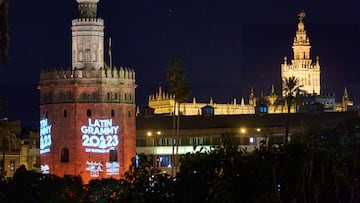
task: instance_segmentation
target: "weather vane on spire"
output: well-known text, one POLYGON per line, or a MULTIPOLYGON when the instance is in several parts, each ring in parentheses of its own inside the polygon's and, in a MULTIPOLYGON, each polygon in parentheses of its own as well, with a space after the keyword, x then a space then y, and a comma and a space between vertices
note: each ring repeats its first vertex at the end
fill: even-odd
POLYGON ((302 20, 306 17, 306 13, 302 10, 298 15, 300 21, 302 22, 302 20))

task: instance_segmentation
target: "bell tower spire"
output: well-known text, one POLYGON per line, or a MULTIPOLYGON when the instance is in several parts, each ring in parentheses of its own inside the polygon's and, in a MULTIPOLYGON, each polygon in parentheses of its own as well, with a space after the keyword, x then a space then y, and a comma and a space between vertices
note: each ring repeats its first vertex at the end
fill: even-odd
POLYGON ((72 20, 72 70, 77 69, 81 70, 84 69, 93 69, 98 70, 104 66, 104 24, 103 20, 97 17, 97 4, 100 0, 77 0, 79 13, 79 18, 72 20))
POLYGON ((306 15, 304 11, 302 11, 299 15, 298 13, 299 19, 298 28, 296 32, 296 35, 294 39, 293 45, 294 59, 297 60, 309 60, 310 58, 310 48, 311 48, 309 39, 307 36, 307 35, 303 21, 306 15))
POLYGON ((304 22, 304 18, 306 17, 306 13, 302 10, 298 15, 299 22, 298 23, 295 37, 294 38, 292 46, 293 52, 293 58, 290 64, 287 63, 287 60, 284 60, 284 62, 281 66, 281 71, 282 81, 285 81, 285 78, 288 78, 294 76, 298 79, 303 90, 310 94, 314 93, 320 95, 320 68, 319 59, 317 56, 315 64, 310 56, 310 51, 311 47, 309 38, 306 32, 304 22))

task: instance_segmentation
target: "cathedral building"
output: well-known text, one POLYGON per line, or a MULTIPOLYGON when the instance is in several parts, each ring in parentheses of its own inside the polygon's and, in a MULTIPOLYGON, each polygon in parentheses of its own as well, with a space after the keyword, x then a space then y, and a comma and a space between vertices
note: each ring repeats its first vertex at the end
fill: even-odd
POLYGON ((111 66, 111 51, 110 54, 110 67, 104 63, 104 21, 97 17, 97 5, 100 0, 77 0, 79 15, 77 19, 72 20, 72 63, 70 68, 53 70, 42 70, 38 87, 40 94, 40 158, 41 172, 45 174, 53 174, 62 177, 66 175, 80 175, 85 184, 93 179, 106 178, 114 178, 119 179, 129 167, 131 160, 136 154, 135 89, 135 71, 128 68, 117 68, 111 66))
MULTIPOLYGON (((294 77, 298 79, 301 89, 305 92, 302 104, 303 106, 292 105, 290 111, 293 113, 307 111, 319 110, 316 106, 321 105, 320 110, 325 112, 337 112, 348 111, 353 104, 350 99, 346 87, 341 101, 336 102, 335 94, 322 94, 320 82, 320 68, 319 57, 316 57, 315 63, 311 58, 310 53, 311 46, 309 38, 307 35, 304 24, 305 12, 303 11, 298 15, 299 20, 295 37, 292 46, 294 56, 289 64, 286 56, 281 66, 281 79, 284 84, 285 78, 294 77)), ((171 114, 174 112, 181 112, 182 115, 201 115, 205 114, 222 115, 253 114, 261 113, 272 114, 287 113, 287 107, 288 105, 282 95, 276 94, 274 87, 272 85, 270 95, 264 95, 256 96, 255 91, 251 88, 248 99, 242 97, 239 103, 235 98, 231 101, 224 104, 216 103, 212 97, 208 102, 198 102, 194 97, 192 102, 185 103, 180 105, 176 105, 173 96, 166 93, 160 87, 157 93, 149 96, 148 105, 154 114, 171 114), (176 106, 174 110, 174 105, 176 106)))

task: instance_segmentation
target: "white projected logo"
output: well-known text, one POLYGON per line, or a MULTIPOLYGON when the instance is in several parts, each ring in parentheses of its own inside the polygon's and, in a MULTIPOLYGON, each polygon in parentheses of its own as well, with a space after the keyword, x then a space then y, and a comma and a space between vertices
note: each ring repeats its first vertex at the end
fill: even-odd
POLYGON ((112 119, 96 119, 92 121, 91 119, 88 119, 88 125, 85 125, 81 127, 82 137, 82 146, 84 146, 86 152, 103 153, 107 153, 111 147, 116 147, 119 143, 118 136, 118 132, 119 126, 117 125, 113 126, 112 121, 112 119))

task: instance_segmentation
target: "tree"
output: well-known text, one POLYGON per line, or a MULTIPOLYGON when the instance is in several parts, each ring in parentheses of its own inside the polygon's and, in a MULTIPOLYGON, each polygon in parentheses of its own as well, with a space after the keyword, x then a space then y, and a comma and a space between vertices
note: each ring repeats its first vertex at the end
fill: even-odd
POLYGON ((8 16, 8 0, 0 0, 0 57, 2 58, 2 62, 5 64, 9 63, 8 62, 8 57, 9 39, 9 35, 8 16))
POLYGON ((284 79, 283 84, 283 94, 285 98, 285 100, 287 104, 287 114, 288 112, 287 119, 285 137, 285 143, 289 142, 288 141, 289 134, 290 118, 290 113, 292 105, 293 102, 295 98, 302 90, 300 88, 303 86, 299 84, 299 79, 294 76, 290 76, 292 77, 286 78, 284 79))
POLYGON ((174 96, 174 100, 173 127, 173 156, 174 154, 174 143, 176 146, 176 154, 174 164, 172 164, 172 174, 174 177, 174 167, 177 167, 177 162, 178 162, 177 158, 178 152, 178 139, 179 135, 180 117, 180 107, 182 103, 186 102, 187 98, 188 98, 190 89, 188 84, 186 80, 186 72, 184 64, 179 60, 177 59, 172 59, 169 63, 167 69, 167 79, 170 83, 170 93, 174 96), (175 134, 175 127, 176 129, 176 137, 175 134), (178 106, 178 108, 175 107, 178 106), (177 113, 176 111, 177 108, 177 113))
POLYGON ((14 121, 2 120, 0 120, 0 149, 2 152, 2 161, 0 174, 2 179, 4 178, 5 156, 6 151, 11 151, 15 149, 18 149, 20 145, 19 142, 17 135, 19 135, 21 131, 21 128, 18 122, 14 121))

